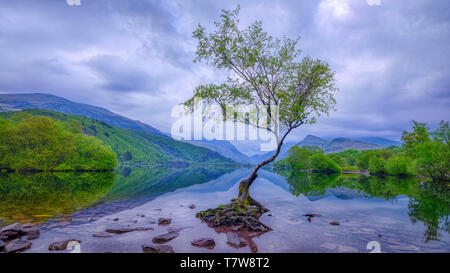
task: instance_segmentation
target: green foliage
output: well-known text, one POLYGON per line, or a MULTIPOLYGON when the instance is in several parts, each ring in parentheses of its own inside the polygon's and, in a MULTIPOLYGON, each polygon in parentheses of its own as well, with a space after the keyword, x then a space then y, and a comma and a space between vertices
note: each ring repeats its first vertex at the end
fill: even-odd
POLYGON ((402 137, 404 149, 408 155, 416 160, 417 168, 419 173, 428 177, 430 177, 434 180, 449 180, 450 166, 450 147, 448 142, 449 138, 449 123, 441 121, 439 128, 434 133, 430 133, 428 128, 425 123, 420 123, 413 120, 413 132, 404 131, 402 137), (433 139, 429 138, 431 134, 435 137, 433 139))
POLYGON ((390 175, 405 176, 412 176, 416 174, 415 166, 415 162, 409 157, 405 155, 396 155, 391 157, 390 157, 385 164, 385 169, 386 173, 390 175))
POLYGON ((52 170, 110 170, 116 168, 116 156, 110 147, 106 146, 99 140, 92 137, 81 134, 79 129, 75 130, 75 126, 70 130, 60 122, 49 117, 39 116, 32 116, 25 113, 18 113, 10 118, 10 122, 7 120, 2 122, 2 128, 0 132, 0 167, 8 169, 24 171, 35 170, 47 171, 52 170))
POLYGON ((310 158, 313 154, 318 153, 323 153, 323 152, 320 148, 316 147, 306 147, 308 146, 302 147, 294 146, 289 149, 289 155, 286 160, 289 165, 291 169, 298 170, 308 170, 311 168, 310 163, 310 158))
POLYGON ((85 117, 38 109, 31 109, 18 112, 6 112, 0 113, 0 117, 4 117, 10 124, 15 120, 24 119, 17 116, 46 116, 60 121, 63 125, 63 127, 72 132, 83 132, 84 136, 90 135, 102 141, 105 145, 110 146, 115 153, 118 161, 130 163, 157 164, 168 164, 174 161, 185 161, 195 163, 214 163, 232 164, 233 162, 220 156, 220 155, 205 148, 174 140, 169 137, 154 134, 150 133, 114 127, 106 123, 85 117))
POLYGON ((311 167, 312 170, 317 172, 326 173, 340 173, 341 171, 341 167, 330 159, 330 158, 322 153, 314 153, 309 159, 311 167))
POLYGON ((370 173, 375 174, 382 174, 386 173, 385 167, 386 163, 386 159, 380 156, 373 156, 369 161, 369 167, 368 169, 370 173))
MULTIPOLYGON (((205 27, 199 25, 193 33, 193 37, 197 40, 196 62, 204 62, 212 65, 219 70, 225 71, 230 75, 224 83, 200 85, 194 91, 192 98, 183 103, 193 109, 195 102, 195 98, 201 98, 212 104, 217 104, 224 109, 228 106, 236 106, 241 104, 265 106, 278 105, 278 119, 268 110, 268 120, 259 119, 259 111, 253 111, 247 115, 238 109, 233 109, 238 115, 227 114, 224 118, 230 120, 234 120, 266 129, 276 128, 285 133, 282 137, 277 135, 278 149, 282 145, 285 138, 292 130, 304 124, 313 124, 317 115, 327 114, 334 109, 335 102, 334 93, 338 90, 335 86, 334 72, 326 62, 308 57, 300 58, 301 51, 297 48, 298 39, 293 40, 287 37, 275 38, 263 30, 261 21, 254 22, 245 28, 239 27, 239 7, 234 10, 223 10, 219 21, 214 23, 214 30, 208 32, 205 27)), ((266 164, 271 161, 264 161, 266 164)))

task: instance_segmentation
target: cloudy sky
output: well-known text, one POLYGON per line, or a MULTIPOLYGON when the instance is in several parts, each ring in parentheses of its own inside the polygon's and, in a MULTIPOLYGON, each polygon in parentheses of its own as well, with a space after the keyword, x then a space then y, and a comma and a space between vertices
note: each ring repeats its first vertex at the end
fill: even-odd
POLYGON ((232 9, 241 4, 241 23, 243 27, 256 20, 262 20, 264 29, 274 36, 302 37, 299 45, 305 54, 328 61, 336 72, 337 84, 340 90, 337 96, 337 111, 319 119, 318 125, 298 128, 290 140, 299 139, 310 133, 326 138, 376 136, 399 139, 402 129, 409 127, 412 119, 427 122, 434 126, 442 119, 449 120, 450 113, 450 0, 379 0, 381 5, 367 5, 374 0, 207 1, 203 0, 157 1, 81 0, 81 6, 68 6, 65 0, 2 1, 0 13, 0 92, 15 93, 41 92, 54 94, 75 101, 101 106, 128 117, 145 122, 168 133, 172 122, 170 115, 171 108, 189 97, 196 85, 220 81, 220 73, 208 66, 194 63, 196 44, 191 33, 199 23, 211 29, 213 21, 218 19, 221 9, 232 9))

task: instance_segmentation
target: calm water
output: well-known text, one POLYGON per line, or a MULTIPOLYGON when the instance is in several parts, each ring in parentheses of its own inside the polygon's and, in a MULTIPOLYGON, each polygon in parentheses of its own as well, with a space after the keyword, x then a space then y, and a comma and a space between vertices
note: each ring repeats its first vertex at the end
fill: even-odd
POLYGON ((41 238, 34 240, 30 252, 47 252, 48 245, 54 241, 73 238, 82 240, 82 252, 142 252, 141 245, 150 242, 155 235, 166 233, 169 228, 183 228, 178 237, 167 243, 178 252, 368 252, 367 244, 372 241, 379 243, 382 252, 450 252, 450 193, 448 184, 425 182, 415 179, 350 175, 325 175, 283 172, 278 174, 263 170, 252 188, 252 196, 270 209, 261 219, 274 230, 251 239, 240 234, 250 245, 242 248, 234 248, 227 244, 227 235, 216 231, 198 220, 194 215, 198 211, 226 203, 237 194, 239 181, 250 173, 250 169, 230 169, 210 167, 206 169, 197 168, 177 169, 147 168, 122 168, 115 173, 37 174, 0 174, 0 225, 16 222, 33 222, 41 225, 41 238), (153 227, 154 230, 132 232, 107 238, 93 238, 92 234, 103 231, 114 222, 114 218, 119 218, 118 224, 153 227), (217 244, 213 250, 193 247, 189 242, 202 237, 214 238, 217 244), (172 218, 172 224, 164 227, 153 223, 160 217, 172 218), (309 222, 303 215, 308 213, 321 214, 309 222), (333 221, 338 221, 340 225, 329 225, 333 221), (188 208, 195 203, 196 209, 188 208))

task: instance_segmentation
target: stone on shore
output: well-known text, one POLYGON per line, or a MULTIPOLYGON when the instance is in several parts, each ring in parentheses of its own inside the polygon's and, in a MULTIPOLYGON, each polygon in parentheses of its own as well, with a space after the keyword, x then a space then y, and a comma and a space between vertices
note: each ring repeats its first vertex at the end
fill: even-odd
POLYGON ((81 243, 81 241, 80 240, 72 239, 68 239, 70 240, 66 240, 54 242, 49 246, 49 250, 52 251, 57 251, 66 250, 67 248, 68 243, 72 241, 77 241, 75 242, 81 243))
POLYGON ((134 231, 137 229, 132 227, 127 227, 120 225, 112 225, 106 228, 108 229, 104 230, 108 233, 121 234, 134 231))
POLYGON ((152 242, 154 243, 161 244, 169 241, 177 237, 180 234, 177 232, 173 231, 168 233, 159 235, 153 238, 152 242))
POLYGON ((196 247, 201 247, 205 248, 212 249, 215 247, 215 243, 214 239, 208 238, 199 238, 201 239, 193 240, 190 244, 196 247))
POLYGON ((108 238, 113 236, 109 233, 105 232, 101 232, 93 234, 93 237, 102 238, 108 238))
POLYGON ((15 253, 22 252, 30 248, 32 244, 31 242, 22 240, 20 239, 15 239, 11 241, 4 247, 4 251, 8 253, 15 253))
POLYGON ((165 225, 169 225, 171 223, 171 219, 169 218, 159 218, 158 220, 158 224, 163 226, 165 225))
POLYGON ((143 252, 146 253, 174 253, 174 251, 172 247, 168 245, 162 245, 158 246, 152 245, 142 245, 143 252))

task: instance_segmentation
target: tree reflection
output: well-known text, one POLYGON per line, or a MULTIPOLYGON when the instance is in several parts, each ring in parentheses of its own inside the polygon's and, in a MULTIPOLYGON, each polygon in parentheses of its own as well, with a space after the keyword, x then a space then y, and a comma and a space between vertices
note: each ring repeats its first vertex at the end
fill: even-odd
POLYGON ((56 215, 62 215, 69 214, 79 209, 92 205, 111 188, 114 182, 115 176, 114 172, 59 173, 44 173, 19 174, 21 173, 8 173, 0 175, 0 218, 7 222, 32 222, 39 223, 44 222, 56 215))
POLYGON ((382 177, 376 176, 352 175, 329 175, 312 173, 280 171, 279 174, 285 176, 290 187, 291 192, 296 196, 303 195, 308 197, 325 195, 329 189, 335 189, 340 187, 359 192, 369 197, 392 200, 400 196, 405 196, 409 197, 409 202, 408 206, 410 219, 414 223, 421 222, 425 225, 426 229, 424 236, 424 241, 434 240, 438 240, 440 235, 440 230, 450 233, 450 225, 449 221, 450 207, 450 191, 449 184, 444 182, 424 182, 414 178, 402 178, 391 176, 382 177))

